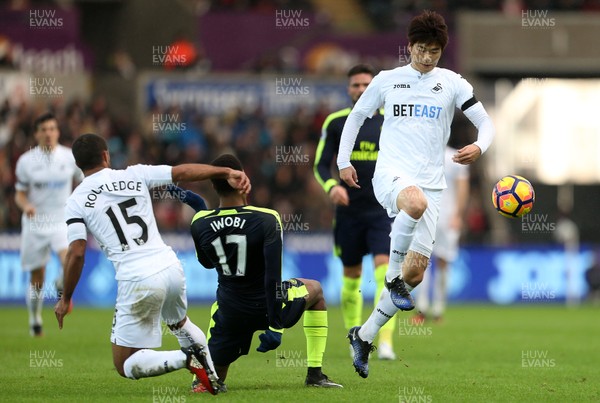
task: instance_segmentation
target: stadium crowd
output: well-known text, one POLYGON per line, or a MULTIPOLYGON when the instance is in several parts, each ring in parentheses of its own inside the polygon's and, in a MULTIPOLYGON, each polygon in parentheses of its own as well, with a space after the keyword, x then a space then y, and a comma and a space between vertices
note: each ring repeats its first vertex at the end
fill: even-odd
MULTIPOLYGON (((20 155, 35 145, 31 124, 35 117, 48 109, 58 117, 61 134, 60 143, 70 147, 76 135, 92 132, 102 135, 110 143, 112 167, 119 168, 139 163, 172 165, 193 162, 209 162, 221 153, 232 152, 239 156, 253 181, 252 203, 276 208, 284 219, 295 220, 306 224, 305 229, 315 230, 327 228, 331 225, 331 210, 312 174, 312 165, 322 123, 329 111, 324 110, 309 114, 301 108, 288 118, 264 117, 259 109, 250 113, 238 110, 222 116, 204 116, 189 111, 151 110, 141 127, 129 119, 111 115, 104 97, 96 97, 88 105, 78 100, 67 103, 55 102, 48 106, 24 104, 13 107, 6 101, 0 109, 0 161, 3 188, 1 204, 7 207, 1 213, 0 227, 4 230, 17 230, 20 226, 20 213, 14 204, 15 164, 20 155), (155 124, 157 117, 176 116, 183 125, 170 125, 171 130, 158 131, 155 124)), ((160 227, 166 230, 184 230, 188 227, 192 212, 170 197, 167 192, 158 191, 154 193, 160 227)), ((214 193, 208 185, 180 184, 204 195, 213 207, 217 201, 214 193)))
MULTIPOLYGON (((31 126, 34 118, 49 109, 58 117, 61 134, 60 142, 69 147, 78 135, 89 132, 100 134, 110 143, 112 167, 119 168, 138 163, 171 165, 194 162, 209 162, 222 153, 231 152, 239 157, 253 182, 251 203, 273 208, 280 212, 283 220, 297 224, 287 226, 293 231, 328 231, 332 226, 333 210, 312 173, 315 152, 324 119, 331 112, 324 106, 313 112, 299 107, 290 117, 265 116, 261 110, 248 111, 236 110, 222 116, 205 116, 192 111, 154 109, 148 112, 140 126, 130 119, 112 114, 104 97, 96 97, 88 103, 77 100, 65 103, 57 100, 49 104, 24 104, 13 106, 7 101, 0 107, 0 160, 2 188, 0 203, 7 207, 1 210, 0 226, 2 230, 17 231, 20 227, 20 214, 14 202, 15 166, 18 156, 35 145, 31 126), (168 120, 175 116, 178 122, 157 126, 157 120, 168 120)), ((183 231, 188 228, 193 212, 160 189, 153 193, 160 228, 167 231, 183 231)), ((470 233, 478 239, 485 233, 487 226, 486 214, 475 206, 482 205, 474 192, 472 213, 469 218, 470 233)), ((185 183, 180 186, 189 188, 205 196, 210 206, 216 206, 216 196, 208 184, 185 183)))

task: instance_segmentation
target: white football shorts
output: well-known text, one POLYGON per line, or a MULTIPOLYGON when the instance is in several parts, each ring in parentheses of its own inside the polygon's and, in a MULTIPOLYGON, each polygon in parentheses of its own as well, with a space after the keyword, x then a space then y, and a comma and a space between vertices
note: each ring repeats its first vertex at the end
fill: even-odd
POLYGON ((187 306, 186 287, 184 273, 180 261, 167 268, 140 281, 130 281, 118 280, 118 286, 117 297, 111 335, 111 342, 119 346, 139 348, 156 348, 161 346, 163 329, 161 325, 161 319, 168 325, 176 324, 186 317, 187 306))
MULTIPOLYGON (((430 258, 435 240, 436 226, 438 219, 442 190, 434 189, 425 189, 421 188, 428 202, 428 206, 416 227, 414 237, 408 249, 430 258)), ((396 202, 399 193, 404 189, 410 186, 415 186, 416 181, 411 178, 402 177, 400 173, 390 170, 380 169, 376 169, 374 175, 372 182, 375 196, 379 202, 387 211, 390 217, 395 217, 399 212, 396 202)))
POLYGON ((22 220, 22 227, 20 253, 23 271, 31 271, 38 268, 46 266, 50 259, 51 255, 51 251, 57 253, 68 248, 67 233, 67 226, 65 222, 53 223, 47 223, 37 222, 33 220, 22 220))

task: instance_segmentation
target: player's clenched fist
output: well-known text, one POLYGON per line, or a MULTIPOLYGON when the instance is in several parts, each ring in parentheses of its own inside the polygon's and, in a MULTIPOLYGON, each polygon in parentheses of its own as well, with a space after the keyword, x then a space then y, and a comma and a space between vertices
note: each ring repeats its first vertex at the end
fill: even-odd
POLYGON ((281 343, 283 329, 275 329, 269 328, 264 333, 259 335, 259 340, 260 338, 261 343, 257 349, 257 351, 261 352, 265 352, 276 349, 281 343))

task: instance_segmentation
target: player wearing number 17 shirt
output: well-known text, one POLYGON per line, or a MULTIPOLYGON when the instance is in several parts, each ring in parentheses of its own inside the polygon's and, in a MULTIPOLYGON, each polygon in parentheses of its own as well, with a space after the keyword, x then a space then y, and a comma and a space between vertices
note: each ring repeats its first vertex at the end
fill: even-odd
POLYGON ((379 108, 384 106, 384 119, 380 139, 380 149, 372 181, 376 198, 394 220, 390 235, 391 241, 389 265, 386 275, 386 286, 376 307, 369 318, 362 326, 351 329, 348 335, 354 354, 353 365, 361 377, 368 377, 368 356, 373 339, 381 327, 400 310, 414 309, 414 302, 409 292, 421 282, 432 251, 440 205, 441 192, 446 186, 444 175, 444 150, 450 134, 450 127, 455 109, 459 107, 479 131, 477 141, 458 150, 453 157, 453 163, 470 164, 477 160, 490 145, 494 135, 494 126, 483 106, 474 96, 472 86, 457 73, 436 66, 448 41, 447 27, 442 16, 432 11, 426 11, 411 20, 408 29, 408 48, 411 58, 410 64, 380 73, 372 81, 354 107, 346 121, 341 137, 337 161, 341 179, 352 187, 358 187, 358 177, 349 159, 357 134, 364 120, 379 108))
MULTIPOLYGON (((327 339, 328 323, 325 299, 319 282, 311 279, 295 278, 281 281, 283 243, 280 215, 274 210, 247 205, 246 196, 236 191, 223 179, 212 179, 213 186, 219 195, 220 207, 215 209, 198 211, 192 220, 191 231, 199 262, 206 268, 216 268, 218 275, 217 300, 211 311, 209 347, 220 381, 226 380, 229 366, 241 356, 248 354, 254 332, 265 331, 259 337, 261 343, 257 350, 264 353, 280 346, 284 329, 294 326, 304 314, 304 331, 307 342, 307 375, 304 385, 314 387, 339 388, 343 386, 332 381, 321 371, 322 361, 327 339)), ((213 161, 212 165, 242 170, 241 162, 234 155, 224 154, 213 161)))
POLYGON ((206 344, 206 335, 186 317, 187 306, 185 280, 181 264, 172 249, 163 242, 154 217, 149 189, 155 186, 170 184, 174 181, 196 181, 220 177, 239 191, 246 192, 250 190, 249 180, 243 172, 231 169, 199 164, 186 164, 172 167, 166 166, 135 165, 123 170, 110 169, 110 157, 106 142, 101 136, 86 133, 75 140, 72 150, 77 166, 83 171, 85 178, 68 199, 65 210, 70 245, 67 253, 63 296, 56 305, 55 310, 60 329, 83 268, 88 231, 93 235, 105 255, 114 265, 118 284, 117 297, 111 337, 114 365, 121 376, 133 379, 160 375, 186 367, 197 376, 211 393, 215 394, 219 391, 218 380, 206 344), (167 351, 154 351, 162 342, 161 318, 177 338, 183 350, 167 351))

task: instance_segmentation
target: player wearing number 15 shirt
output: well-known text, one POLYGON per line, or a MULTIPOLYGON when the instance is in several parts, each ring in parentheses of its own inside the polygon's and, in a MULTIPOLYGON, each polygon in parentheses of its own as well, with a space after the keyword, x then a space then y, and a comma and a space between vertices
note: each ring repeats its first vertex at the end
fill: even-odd
POLYGON ((93 134, 84 134, 75 141, 72 149, 76 164, 86 177, 67 200, 65 209, 69 246, 65 271, 64 292, 55 309, 60 329, 83 267, 88 231, 93 235, 102 250, 115 267, 118 285, 116 306, 111 336, 114 363, 119 375, 132 379, 159 375, 186 367, 200 378, 207 389, 214 394, 219 389, 217 376, 209 354, 204 333, 187 318, 186 284, 181 265, 173 250, 163 242, 154 217, 149 189, 155 186, 170 184, 174 181, 197 181, 212 178, 221 178, 239 191, 248 192, 250 188, 249 180, 243 172, 231 169, 199 164, 186 164, 173 167, 165 166, 134 165, 122 170, 110 169, 110 157, 105 139, 93 134), (162 343, 161 318, 178 339, 183 351, 153 351, 162 343), (194 365, 194 359, 202 365, 194 365))

